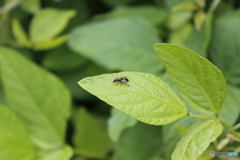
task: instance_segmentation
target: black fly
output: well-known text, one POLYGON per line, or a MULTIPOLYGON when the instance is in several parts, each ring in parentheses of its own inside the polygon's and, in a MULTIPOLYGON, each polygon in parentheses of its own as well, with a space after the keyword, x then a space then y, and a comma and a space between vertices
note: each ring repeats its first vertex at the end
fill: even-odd
POLYGON ((120 78, 116 78, 112 81, 115 82, 120 82, 128 85, 129 86, 129 84, 128 84, 129 80, 125 77, 118 77, 120 78))

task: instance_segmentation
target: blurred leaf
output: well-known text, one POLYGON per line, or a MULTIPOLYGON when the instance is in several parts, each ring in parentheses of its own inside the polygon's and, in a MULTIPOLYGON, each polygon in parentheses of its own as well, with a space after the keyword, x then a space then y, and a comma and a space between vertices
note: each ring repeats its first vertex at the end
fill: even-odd
POLYGON ((35 13, 39 11, 40 9, 40 0, 22 0, 20 6, 26 11, 30 13, 35 13))
POLYGON ((185 25, 172 32, 171 33, 169 37, 168 43, 175 44, 183 45, 186 40, 190 37, 193 31, 194 27, 191 25, 193 24, 187 23, 185 25))
POLYGON ((164 10, 159 9, 154 6, 148 6, 144 5, 146 6, 127 7, 119 7, 115 8, 112 12, 108 13, 109 14, 99 15, 108 18, 128 17, 131 16, 140 16, 144 18, 152 24, 155 25, 157 25, 161 24, 165 21, 166 17, 166 13, 164 11, 164 10))
POLYGON ((83 102, 92 101, 94 96, 93 96, 83 89, 81 88, 78 87, 80 86, 76 83, 81 79, 89 76, 93 76, 98 74, 102 74, 108 72, 108 71, 94 64, 89 61, 87 61, 85 65, 75 71, 68 72, 64 73, 59 73, 58 75, 65 84, 69 89, 72 95, 73 99, 77 99, 83 101, 83 102))
POLYGON ((79 27, 74 30, 70 38, 69 43, 70 48, 76 52, 85 56, 92 60, 96 63, 110 70, 131 70, 155 73, 159 71, 163 68, 164 63, 159 60, 153 52, 152 48, 152 44, 159 41, 155 29, 148 23, 143 19, 139 17, 129 17, 125 18, 110 20, 102 22, 98 22, 79 27))
POLYGON ((40 68, 31 62, 27 59, 23 57, 18 53, 12 50, 5 48, 0 48, 1 76, 4 89, 7 101, 10 107, 19 117, 24 123, 28 130, 30 137, 37 147, 43 150, 55 150, 59 149, 64 145, 64 141, 66 125, 67 120, 70 115, 70 96, 64 85, 57 78, 51 74, 40 68))
POLYGON ((233 87, 235 86, 228 85, 227 90, 226 98, 224 99, 223 104, 222 110, 219 113, 220 118, 229 125, 232 126, 237 120, 240 114, 240 106, 239 108, 240 101, 239 97, 240 93, 240 89, 237 87, 233 87))
POLYGON ((211 62, 195 53, 195 52, 186 48, 176 45, 167 44, 161 43, 163 44, 155 44, 154 48, 156 52, 162 60, 166 61, 168 65, 166 68, 168 73, 172 78, 173 83, 177 86, 183 98, 188 104, 192 108, 197 111, 204 114, 212 114, 217 113, 221 110, 223 100, 226 94, 226 82, 224 77, 219 69, 214 66, 211 62))
POLYGON ((104 3, 110 6, 117 6, 126 5, 130 3, 136 1, 134 0, 123 0, 119 1, 113 0, 102 0, 104 3))
POLYGON ((68 40, 69 36, 67 35, 64 35, 60 36, 56 38, 52 39, 48 41, 42 42, 37 42, 33 44, 34 49, 37 50, 47 50, 55 48, 61 45, 68 40))
POLYGON ((210 54, 213 61, 215 65, 219 67, 219 68, 223 73, 228 82, 240 85, 240 67, 239 63, 240 57, 240 31, 239 33, 240 23, 239 19, 240 15, 240 10, 237 11, 229 12, 230 13, 224 15, 217 19, 216 20, 213 26, 213 33, 210 46, 210 54))
POLYGON ((101 159, 106 158, 108 152, 111 146, 111 143, 107 135, 97 124, 91 116, 84 108, 80 108, 74 112, 74 124, 75 132, 73 137, 73 141, 76 148, 75 149, 75 153, 76 153, 92 158, 97 158, 101 159))
POLYGON ((5 107, 0 105, 0 155, 0 159, 3 160, 31 160, 36 159, 36 149, 30 140, 29 136, 22 123, 12 111, 5 107))
POLYGON ((166 160, 171 160, 171 155, 175 148, 177 143, 180 139, 182 136, 178 131, 178 127, 180 126, 186 128, 188 128, 197 122, 202 121, 202 119, 189 117, 185 117, 168 125, 163 126, 163 144, 162 144, 164 147, 164 154, 166 158, 166 160))
POLYGON ((208 14, 205 21, 200 30, 195 30, 192 34, 185 42, 183 45, 183 46, 192 50, 199 54, 200 56, 207 57, 207 54, 210 41, 212 33, 212 25, 213 15, 209 14, 208 14))
POLYGON ((64 146, 58 150, 53 151, 47 154, 48 155, 44 155, 38 160, 70 160, 71 156, 72 158, 73 152, 73 151, 71 147, 66 145, 67 146, 64 146))
POLYGON ((51 70, 56 71, 68 71, 76 69, 81 66, 85 63, 87 62, 87 60, 79 55, 76 54, 70 50, 68 48, 66 45, 63 45, 51 51, 44 57, 43 62, 43 66, 51 70))
POLYGON ((111 111, 111 116, 108 121, 108 133, 112 141, 117 142, 119 139, 122 131, 126 128, 134 126, 137 122, 138 121, 125 113, 115 108, 112 108, 111 111))
POLYGON ((211 157, 210 154, 212 151, 218 152, 217 151, 213 145, 209 145, 209 147, 196 159, 199 160, 210 160, 214 158, 215 157, 211 157))
POLYGON ((187 114, 186 108, 180 99, 171 89, 167 84, 157 77, 152 75, 148 73, 132 72, 119 72, 121 73, 107 74, 97 76, 85 78, 78 82, 80 86, 92 94, 96 96, 100 99, 126 113, 141 121, 149 124, 158 125, 164 125, 175 121, 183 117, 187 114), (113 83, 113 80, 118 77, 127 77, 129 80, 129 86, 125 84, 118 82, 113 83))
POLYGON ((206 4, 206 0, 196 0, 197 3, 199 7, 203 8, 203 10, 206 4))
POLYGON ((19 20, 17 19, 13 19, 12 22, 12 32, 15 38, 19 44, 26 47, 30 47, 30 43, 24 30, 19 20))
POLYGON ((205 120, 207 121, 199 122, 190 127, 185 134, 177 144, 177 145, 172 155, 172 160, 183 160, 187 159, 192 160, 196 160, 203 152, 209 145, 212 142, 221 134, 223 129, 221 123, 215 120, 205 120))
POLYGON ((192 2, 192 3, 196 1, 194 0, 167 0, 165 1, 171 9, 172 8, 173 8, 177 6, 177 5, 181 5, 183 3, 188 3, 192 2))
POLYGON ((181 11, 171 12, 170 14, 169 21, 168 19, 167 25, 171 30, 175 30, 183 26, 188 23, 188 22, 191 18, 193 14, 193 12, 191 11, 183 10, 185 11, 181 11))
POLYGON ((44 9, 35 14, 34 17, 31 22, 30 27, 30 37, 33 43, 40 43, 52 40, 52 39, 60 33, 67 25, 70 19, 75 15, 75 11, 73 10, 59 10, 52 8, 46 8, 48 9, 44 9))
POLYGON ((194 16, 194 23, 197 30, 200 30, 201 27, 206 18, 206 13, 205 15, 204 11, 201 10, 197 12, 194 16))
POLYGON ((119 142, 118 146, 117 146, 113 156, 111 160, 148 160, 154 156, 159 150, 161 146, 161 128, 156 126, 153 126, 145 124, 139 122, 138 124, 131 128, 127 129, 123 136, 119 142))
POLYGON ((0 79, 0 105, 6 105, 7 107, 7 103, 4 95, 3 87, 1 83, 1 76, 0 79))
POLYGON ((193 11, 197 10, 198 7, 196 3, 194 2, 185 2, 181 3, 178 5, 172 8, 174 9, 171 10, 175 11, 182 10, 188 10, 193 11))

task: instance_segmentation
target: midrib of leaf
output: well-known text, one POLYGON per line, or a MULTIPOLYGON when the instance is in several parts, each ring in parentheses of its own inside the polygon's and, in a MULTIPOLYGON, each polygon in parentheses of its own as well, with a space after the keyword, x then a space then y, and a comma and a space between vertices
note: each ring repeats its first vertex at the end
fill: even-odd
MULTIPOLYGON (((118 90, 122 91, 129 92, 137 94, 148 97, 152 99, 154 99, 161 102, 166 104, 172 107, 173 108, 175 108, 179 110, 180 109, 184 111, 184 112, 186 111, 181 108, 179 108, 170 104, 166 102, 151 96, 136 92, 122 89, 116 88, 113 89, 115 89, 118 90)), ((91 84, 90 87, 92 86, 101 87, 109 89, 112 89, 114 88, 109 87, 103 86, 102 86, 91 84)))
POLYGON ((62 144, 61 139, 53 129, 47 119, 42 112, 41 109, 40 110, 37 104, 36 106, 37 102, 36 103, 34 97, 33 99, 30 93, 26 87, 25 86, 20 77, 16 75, 15 77, 20 81, 17 82, 21 82, 23 88, 26 93, 30 98, 33 103, 36 107, 35 107, 39 112, 42 118, 43 122, 45 122, 46 126, 48 126, 48 127, 52 133, 53 136, 57 138, 55 139, 58 139, 60 143, 61 142, 62 144))
MULTIPOLYGON (((180 60, 170 53, 163 49, 160 50, 163 50, 174 57, 176 58, 174 59, 176 59, 183 65, 181 66, 185 66, 184 67, 190 74, 197 83, 199 87, 204 94, 204 95, 210 103, 211 106, 214 110, 216 112, 214 107, 212 103, 203 89, 197 80, 193 75, 191 72, 180 60)), ((201 55, 200 58, 202 58, 201 55)))

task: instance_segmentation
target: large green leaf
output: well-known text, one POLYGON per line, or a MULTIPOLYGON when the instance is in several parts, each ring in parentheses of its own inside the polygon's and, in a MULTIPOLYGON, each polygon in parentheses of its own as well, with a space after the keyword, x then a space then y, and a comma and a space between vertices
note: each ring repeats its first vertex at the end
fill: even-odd
POLYGON ((72 158, 73 152, 73 151, 71 147, 67 145, 66 145, 61 148, 57 150, 54 150, 50 152, 44 153, 39 153, 41 154, 41 158, 38 160, 70 160, 71 156, 72 158))
POLYGON ((222 107, 222 103, 226 93, 226 83, 225 79, 222 74, 222 72, 209 61, 206 59, 200 56, 193 51, 183 47, 177 45, 165 44, 155 44, 154 48, 159 57, 167 63, 167 71, 172 78, 173 81, 179 90, 182 96, 189 106, 194 109, 201 113, 207 114, 211 114, 218 113, 222 107))
POLYGON ((29 133, 32 140, 37 146, 39 148, 43 150, 54 150, 59 149, 63 146, 64 142, 66 125, 67 120, 70 115, 70 95, 68 91, 62 83, 56 77, 44 70, 40 68, 22 56, 18 53, 12 50, 5 48, 0 48, 0 62, 1 74, 2 82, 7 101, 10 107, 19 117, 24 123, 27 128, 29 133))
POLYGON ((176 120, 186 116, 187 112, 184 105, 180 99, 171 89, 167 84, 157 77, 153 76, 152 74, 135 72, 119 72, 121 73, 110 74, 106 74, 98 76, 85 78, 79 82, 80 86, 92 94, 111 105, 141 121, 150 124, 159 125, 163 125, 174 122, 176 120), (113 80, 118 77, 127 77, 129 80, 129 85, 119 82, 113 83, 113 80))
POLYGON ((166 16, 164 11, 160 9, 155 7, 156 6, 143 6, 129 7, 125 7, 121 6, 116 8, 111 12, 107 14, 101 15, 99 15, 108 18, 126 17, 133 16, 140 16, 144 18, 151 23, 155 25, 157 25, 161 24, 165 21, 166 17, 166 16), (159 16, 156 16, 157 15, 159 16))
POLYGON ((22 123, 12 111, 5 107, 0 105, 0 159, 3 160, 35 160, 36 158, 36 149, 33 144, 30 140, 28 133, 24 127, 22 123))
POLYGON ((32 21, 31 20, 30 31, 30 38, 32 41, 32 42, 37 44, 38 43, 48 41, 50 40, 59 34, 67 25, 69 21, 75 14, 76 13, 72 10, 59 10, 51 8, 46 8, 48 9, 44 9, 36 13, 32 21))
POLYGON ((120 137, 122 131, 126 128, 133 126, 137 123, 137 120, 125 113, 115 108, 112 108, 111 112, 111 116, 108 121, 108 133, 112 141, 117 142, 120 137))
POLYGON ((240 84, 240 64, 239 66, 240 60, 240 31, 239 33, 240 23, 239 18, 240 14, 240 10, 238 10, 224 15, 216 20, 213 26, 213 33, 210 46, 210 54, 215 65, 219 67, 228 81, 235 84, 240 84))
POLYGON ((208 121, 199 122, 190 127, 177 144, 177 145, 172 155, 172 160, 196 160, 203 152, 208 147, 210 143, 216 139, 222 132, 223 128, 219 121, 215 120, 206 120, 208 121))
POLYGON ((92 117, 84 108, 80 108, 74 112, 74 125, 76 130, 74 135, 73 137, 73 141, 76 148, 75 149, 75 153, 76 153, 92 158, 98 158, 103 159, 101 158, 106 158, 108 151, 111 147, 111 143, 106 133, 100 127, 92 117))
POLYGON ((138 124, 133 127, 128 129, 124 132, 123 136, 119 142, 119 144, 118 144, 111 160, 148 160, 154 157, 160 149, 161 145, 161 127, 157 126, 153 126, 145 124, 138 122, 138 124))
POLYGON ((159 42, 155 29, 144 19, 140 17, 126 17, 124 18, 107 20, 107 21, 93 23, 78 27, 73 31, 69 40, 69 44, 70 48, 78 53, 83 55, 89 58, 101 66, 111 70, 128 70, 141 71, 146 72, 155 73, 159 71, 163 68, 164 63, 160 61, 154 53, 151 47, 153 43, 159 42))
POLYGON ((240 114, 240 106, 239 108, 240 101, 239 97, 240 93, 240 89, 239 88, 234 86, 229 85, 228 84, 226 97, 223 102, 223 106, 220 112, 219 113, 219 117, 230 126, 234 125, 238 118, 240 114))

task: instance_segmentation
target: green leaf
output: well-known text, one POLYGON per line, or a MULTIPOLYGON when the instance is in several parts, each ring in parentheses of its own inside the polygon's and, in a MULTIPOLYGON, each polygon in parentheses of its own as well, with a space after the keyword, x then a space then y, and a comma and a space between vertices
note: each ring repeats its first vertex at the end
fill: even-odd
POLYGON ((108 18, 128 17, 131 16, 140 16, 144 18, 152 24, 157 25, 161 24, 165 21, 166 17, 166 15, 164 11, 155 7, 156 6, 147 6, 143 5, 145 6, 127 7, 123 7, 123 6, 115 8, 112 12, 108 13, 109 14, 99 15, 108 18), (157 15, 159 16, 156 16, 157 15))
POLYGON ((163 126, 163 137, 164 154, 167 160, 171 160, 171 155, 173 152, 175 148, 177 143, 180 139, 183 136, 179 134, 178 127, 180 126, 185 128, 189 128, 192 125, 200 121, 202 121, 202 119, 189 117, 185 117, 168 125, 163 126))
POLYGON ((69 36, 68 35, 64 35, 50 40, 49 41, 41 42, 37 42, 33 44, 33 48, 36 50, 47 50, 55 48, 61 45, 68 40, 69 36))
POLYGON ((154 43, 159 41, 157 34, 155 30, 147 21, 140 17, 127 17, 123 18, 105 21, 101 22, 97 22, 82 26, 75 29, 72 33, 70 38, 69 43, 70 48, 76 52, 85 56, 93 61, 99 65, 104 67, 110 70, 130 70, 147 72, 156 73, 162 69, 164 64, 157 57, 153 52, 151 46, 154 43))
POLYGON ((6 98, 10 108, 15 112, 24 123, 29 133, 32 140, 37 146, 39 148, 43 150, 55 150, 62 147, 64 143, 65 136, 66 122, 70 115, 70 95, 68 91, 59 79, 54 76, 46 71, 40 68, 18 53, 10 49, 5 48, 1 47, 0 52, 1 76, 6 98))
POLYGON ((159 150, 161 146, 161 128, 158 126, 154 126, 141 123, 138 122, 135 126, 126 130, 123 135, 117 146, 113 156, 111 160, 148 160, 152 158, 156 155, 159 150))
POLYGON ((240 101, 239 97, 240 93, 240 89, 239 88, 234 86, 228 85, 227 90, 226 98, 224 99, 223 104, 222 110, 219 113, 219 117, 230 126, 234 125, 238 118, 240 114, 240 106, 239 108, 240 101))
POLYGON ((168 64, 166 68, 168 73, 172 78, 173 83, 176 85, 185 101, 187 102, 190 107, 201 113, 206 114, 212 114, 217 113, 221 110, 223 100, 226 94, 226 83, 224 78, 220 70, 211 63, 211 62, 195 53, 194 51, 188 49, 177 45, 163 44, 155 44, 154 47, 155 51, 159 56, 163 60, 168 64))
POLYGON ((70 19, 75 15, 75 11, 71 10, 59 10, 51 8, 47 8, 40 11, 35 14, 33 20, 31 21, 30 28, 30 38, 31 40, 34 44, 37 43, 49 41, 60 33, 67 25, 70 19))
POLYGON ((171 89, 167 84, 157 77, 153 76, 152 74, 136 72, 119 72, 121 73, 107 74, 86 78, 78 82, 80 86, 92 94, 96 96, 107 103, 130 115, 139 120, 146 123, 156 125, 164 125, 175 121, 183 117, 187 114, 186 108, 180 99, 171 89), (127 77, 129 80, 129 85, 119 82, 113 83, 113 80, 118 77, 127 77))
POLYGON ((221 134, 223 129, 221 124, 216 120, 206 120, 208 121, 199 122, 190 127, 185 134, 177 144, 177 145, 172 155, 172 160, 183 160, 187 159, 192 160, 196 160, 204 151, 209 145, 212 142, 221 134))
POLYGON ((40 9, 40 0, 22 0, 20 4, 21 7, 26 11, 30 13, 35 13, 39 11, 40 9))
POLYGON ((206 18, 206 15, 204 11, 201 10, 197 12, 194 16, 194 22, 195 26, 199 31, 203 23, 206 18))
POLYGON ((36 159, 36 149, 33 145, 33 144, 30 140, 29 136, 21 121, 18 118, 12 111, 5 107, 0 105, 0 155, 0 159, 3 160, 32 160, 36 159))
POLYGON ((240 23, 239 18, 240 14, 240 10, 236 11, 230 12, 229 13, 224 15, 217 19, 216 20, 213 26, 213 32, 210 47, 210 55, 214 63, 223 73, 227 80, 231 83, 238 84, 239 86, 240 82, 240 68, 239 64, 240 60, 240 34, 239 29, 240 23))
POLYGON ((74 118, 74 128, 76 129, 75 133, 73 137, 73 141, 76 148, 75 149, 75 153, 76 153, 92 158, 100 158, 98 159, 106 158, 108 152, 111 146, 111 143, 107 135, 100 127, 95 121, 92 117, 84 108, 80 108, 73 113, 75 113, 74 118))
POLYGON ((169 19, 167 25, 169 29, 174 30, 178 29, 183 26, 186 25, 191 18, 193 14, 193 12, 191 11, 183 10, 185 11, 181 11, 171 12, 171 13, 169 17, 169 19))
POLYGON ((81 56, 77 54, 76 54, 70 50, 68 48, 66 45, 62 45, 62 46, 50 51, 44 58, 42 63, 44 67, 54 71, 70 71, 76 69, 81 66, 87 62, 87 60, 81 56), (72 63, 69 63, 70 62, 72 63))
POLYGON ((113 0, 102 0, 104 3, 110 6, 117 6, 126 5, 136 0, 123 0, 119 1, 113 0))
POLYGON ((30 42, 29 42, 26 34, 21 24, 18 19, 13 19, 12 22, 12 31, 15 38, 19 44, 23 46, 28 47, 30 46, 30 42))
POLYGON ((174 12, 175 11, 182 10, 187 10, 194 11, 198 9, 198 7, 196 3, 194 2, 190 2, 192 1, 188 2, 190 1, 181 3, 178 5, 172 8, 174 12))
POLYGON ((111 116, 108 121, 108 133, 112 141, 117 142, 120 137, 122 131, 126 128, 134 126, 137 122, 137 120, 135 119, 123 112, 118 110, 119 109, 112 108, 111 112, 111 116))
POLYGON ((70 160, 71 156, 72 158, 73 152, 73 151, 71 147, 66 145, 61 148, 57 150, 51 151, 49 154, 48 152, 45 156, 45 153, 40 153, 43 154, 41 158, 38 160, 70 160))

